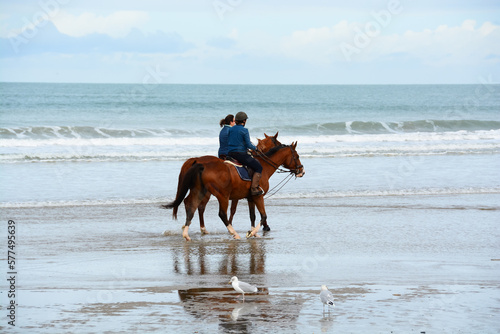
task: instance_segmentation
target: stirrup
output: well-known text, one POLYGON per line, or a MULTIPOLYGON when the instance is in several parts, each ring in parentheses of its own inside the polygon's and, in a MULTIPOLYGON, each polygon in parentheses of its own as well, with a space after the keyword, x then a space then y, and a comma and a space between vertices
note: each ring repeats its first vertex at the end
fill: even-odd
POLYGON ((254 196, 258 196, 264 194, 264 192, 261 187, 258 187, 257 190, 255 190, 251 189, 251 195, 254 196))

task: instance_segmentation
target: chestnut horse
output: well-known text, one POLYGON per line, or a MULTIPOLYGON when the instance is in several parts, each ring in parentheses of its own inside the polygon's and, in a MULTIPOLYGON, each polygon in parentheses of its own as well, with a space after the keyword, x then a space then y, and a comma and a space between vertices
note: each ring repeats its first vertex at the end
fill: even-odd
MULTIPOLYGON (((191 158, 184 162, 179 173, 177 195, 179 194, 182 182, 188 170, 192 167, 194 163, 206 163, 218 158, 214 156, 203 156, 199 157, 191 158)), ((257 148, 260 152, 264 153, 268 152, 271 148, 282 145, 277 139, 279 131, 273 136, 269 136, 265 134, 265 139, 258 139, 258 143, 257 148)), ((204 220, 204 212, 211 195, 207 192, 206 196, 201 202, 197 209, 199 214, 200 228, 202 234, 209 234, 205 227, 204 220)), ((255 205, 251 199, 252 198, 248 198, 248 203, 251 223, 251 227, 255 227, 255 205)), ((238 199, 231 200, 231 207, 230 211, 229 224, 231 224, 235 214, 238 203, 238 199)), ((269 231, 270 229, 266 222, 263 226, 265 231, 269 231)), ((177 216, 178 207, 173 208, 173 215, 177 216)))
MULTIPOLYGON (((255 204, 261 216, 261 221, 246 237, 255 236, 262 224, 266 223, 267 217, 264 204, 264 195, 250 196, 250 182, 241 180, 235 168, 225 163, 220 159, 213 159, 212 161, 200 163, 196 162, 192 165, 185 175, 175 200, 162 207, 175 210, 184 200, 186 212, 186 220, 182 234, 186 241, 191 241, 188 232, 195 211, 208 193, 214 195, 219 203, 219 216, 232 236, 236 239, 241 238, 229 222, 227 216, 229 200, 251 198, 255 204)), ((284 166, 297 177, 302 177, 305 173, 296 150, 297 142, 290 145, 282 145, 273 148, 265 154, 260 154, 256 158, 261 164, 263 168, 260 184, 265 194, 269 189, 269 179, 280 166, 284 166)), ((176 220, 176 210, 174 216, 176 220)))

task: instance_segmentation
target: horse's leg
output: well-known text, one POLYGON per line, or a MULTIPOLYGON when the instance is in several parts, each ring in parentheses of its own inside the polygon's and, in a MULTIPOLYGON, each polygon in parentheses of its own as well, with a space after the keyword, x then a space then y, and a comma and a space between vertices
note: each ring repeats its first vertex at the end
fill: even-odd
POLYGON ((255 226, 256 215, 255 214, 255 202, 252 201, 254 200, 248 199, 249 214, 251 222, 251 228, 254 228, 255 226))
POLYGON ((229 201, 227 198, 220 197, 220 199, 218 196, 219 204, 219 216, 225 225, 231 235, 233 235, 234 239, 240 239, 240 237, 233 227, 229 222, 227 216, 227 212, 229 201))
POLYGON ((255 228, 251 228, 253 229, 247 233, 247 238, 255 236, 257 236, 257 232, 258 232, 261 226, 261 224, 267 224, 267 215, 265 211, 264 201, 263 196, 257 196, 253 198, 255 204, 261 216, 261 220, 255 228))
POLYGON ((267 220, 262 222, 263 230, 264 231, 269 231, 271 230, 269 224, 268 226, 267 220))
POLYGON ((200 229, 202 234, 209 234, 205 227, 204 220, 204 212, 207 204, 210 198, 210 194, 208 192, 198 207, 199 218, 200 222, 200 229))
POLYGON ((210 185, 207 185, 207 187, 208 191, 216 197, 219 203, 219 216, 220 218, 223 222, 228 230, 229 233, 236 239, 240 239, 240 237, 238 233, 234 230, 233 226, 229 222, 227 216, 227 211, 229 204, 229 199, 227 195, 226 196, 224 195, 215 188, 210 185))
POLYGON ((229 194, 222 192, 210 183, 206 183, 206 190, 210 193, 216 197, 219 203, 219 216, 225 225, 231 235, 236 239, 240 239, 240 237, 234 229, 232 225, 228 220, 227 214, 227 210, 229 205, 229 194))
POLYGON ((192 204, 191 204, 193 200, 192 197, 193 197, 191 193, 184 199, 184 203, 186 214, 186 221, 185 223, 182 227, 182 234, 183 238, 187 241, 190 241, 191 239, 188 234, 189 227, 191 223, 192 218, 193 218, 196 207, 193 208, 192 204))
POLYGON ((200 205, 206 194, 206 190, 202 189, 203 190, 193 191, 193 188, 189 194, 184 201, 186 213, 186 220, 185 224, 182 228, 182 234, 183 238, 187 241, 191 240, 188 233, 189 227, 195 212, 199 205, 200 205))
POLYGON ((230 211, 229 224, 233 225, 232 224, 232 223, 234 216, 235 215, 238 203, 238 199, 236 199, 231 201, 231 207, 230 211))

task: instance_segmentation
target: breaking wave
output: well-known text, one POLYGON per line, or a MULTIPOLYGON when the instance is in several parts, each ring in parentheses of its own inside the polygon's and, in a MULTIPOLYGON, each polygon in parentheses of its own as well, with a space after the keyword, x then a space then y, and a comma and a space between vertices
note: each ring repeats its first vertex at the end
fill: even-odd
MULTIPOLYGON (((217 133, 209 134, 192 133, 188 131, 159 129, 115 129, 84 127, 34 127, 32 128, 0 128, 0 163, 49 162, 72 162, 85 161, 89 162, 114 161, 157 161, 180 160, 202 155, 217 155, 218 139, 217 133)), ((416 121, 397 123, 363 122, 331 123, 322 125, 323 128, 330 129, 330 133, 322 131, 312 132, 312 126, 301 126, 301 131, 280 130, 279 140, 286 145, 298 140, 298 151, 301 157, 318 158, 372 156, 441 155, 454 154, 500 154, 500 121, 416 121)), ((253 135, 262 138, 265 131, 252 131, 253 135)))
MULTIPOLYGON (((357 121, 326 123, 314 123, 295 126, 289 125, 279 129, 281 133, 288 133, 302 135, 332 135, 355 134, 382 134, 431 132, 435 133, 465 131, 500 130, 500 121, 470 120, 417 120, 415 121, 387 122, 379 121, 357 121)), ((37 126, 31 127, 0 128, 0 139, 33 139, 37 140, 52 139, 72 139, 133 138, 182 137, 200 135, 200 130, 195 131, 183 130, 177 128, 151 129, 147 128, 137 129, 120 129, 83 126, 37 126)), ((263 133, 270 129, 260 128, 254 128, 251 133, 263 133)), ((209 131, 205 130, 203 135, 214 135, 209 131)))

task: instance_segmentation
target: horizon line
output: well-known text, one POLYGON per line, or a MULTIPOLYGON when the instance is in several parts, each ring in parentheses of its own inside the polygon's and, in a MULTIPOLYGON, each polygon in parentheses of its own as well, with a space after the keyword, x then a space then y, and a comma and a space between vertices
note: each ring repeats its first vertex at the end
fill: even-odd
MULTIPOLYGON (((408 85, 406 86, 415 85, 477 85, 479 82, 463 83, 173 83, 151 83, 129 82, 67 82, 45 81, 0 81, 0 84, 91 84, 114 85, 192 85, 219 85, 264 86, 364 86, 384 86, 382 85, 390 86, 401 85, 401 86, 408 85)), ((500 85, 500 82, 494 82, 492 83, 480 83, 483 85, 500 85)))

